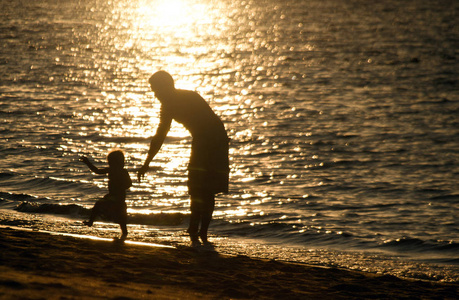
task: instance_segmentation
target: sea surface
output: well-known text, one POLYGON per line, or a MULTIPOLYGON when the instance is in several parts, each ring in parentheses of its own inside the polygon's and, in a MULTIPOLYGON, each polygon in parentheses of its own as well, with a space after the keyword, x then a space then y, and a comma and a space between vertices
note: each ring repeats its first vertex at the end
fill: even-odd
POLYGON ((176 122, 142 183, 136 180, 136 171, 142 164, 159 121, 159 103, 149 89, 148 78, 157 70, 166 70, 176 79, 176 87, 198 91, 222 119, 230 136, 230 193, 218 196, 210 232, 216 251, 423 279, 459 282, 459 1, 274 0, 84 0, 0 1, 0 225, 96 236, 117 236, 118 225, 100 221, 92 228, 81 226, 94 202, 107 192, 107 178, 92 174, 77 158, 86 154, 97 166, 106 166, 106 154, 115 147, 125 150, 127 167, 135 183, 127 195, 131 240, 161 243, 181 247, 189 244, 186 230, 190 211, 186 183, 191 136, 176 122))

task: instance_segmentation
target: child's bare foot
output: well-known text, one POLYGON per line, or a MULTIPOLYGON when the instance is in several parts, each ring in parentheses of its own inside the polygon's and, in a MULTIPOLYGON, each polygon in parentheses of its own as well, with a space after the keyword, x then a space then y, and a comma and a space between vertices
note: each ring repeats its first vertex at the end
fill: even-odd
POLYGON ((125 241, 127 237, 128 234, 127 233, 123 233, 119 238, 119 241, 125 241))

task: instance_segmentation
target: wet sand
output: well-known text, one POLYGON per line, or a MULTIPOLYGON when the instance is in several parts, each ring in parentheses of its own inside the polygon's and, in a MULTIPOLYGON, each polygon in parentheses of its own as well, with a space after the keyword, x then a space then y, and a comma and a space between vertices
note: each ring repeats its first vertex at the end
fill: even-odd
POLYGON ((268 299, 359 299, 366 298, 389 299, 459 299, 459 284, 407 280, 391 276, 290 263, 249 258, 244 256, 223 256, 214 251, 207 251, 186 247, 174 249, 77 238, 68 236, 52 235, 47 233, 0 228, 0 299, 7 299, 268 299))

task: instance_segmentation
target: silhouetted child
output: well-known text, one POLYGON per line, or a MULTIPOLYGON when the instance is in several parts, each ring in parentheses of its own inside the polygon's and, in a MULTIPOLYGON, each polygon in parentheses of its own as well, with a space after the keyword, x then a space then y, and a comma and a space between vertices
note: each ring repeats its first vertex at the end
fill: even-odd
POLYGON ((124 240, 127 236, 127 209, 125 201, 126 195, 126 190, 132 186, 132 182, 128 172, 124 167, 124 153, 118 149, 109 153, 107 157, 109 167, 100 169, 92 164, 87 157, 81 157, 80 161, 84 162, 89 168, 93 172, 97 174, 108 174, 108 187, 109 193, 102 198, 101 200, 97 201, 92 209, 89 221, 85 221, 84 224, 91 227, 98 216, 103 216, 109 220, 119 224, 122 232, 120 239, 124 240))

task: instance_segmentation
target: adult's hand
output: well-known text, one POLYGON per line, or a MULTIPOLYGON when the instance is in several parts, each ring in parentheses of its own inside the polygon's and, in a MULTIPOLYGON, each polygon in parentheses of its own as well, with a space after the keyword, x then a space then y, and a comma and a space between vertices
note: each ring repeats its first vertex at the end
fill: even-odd
POLYGON ((148 171, 149 167, 148 165, 143 165, 138 171, 137 176, 139 183, 144 176, 147 171, 148 171))

